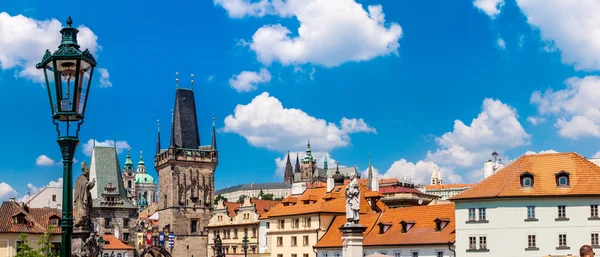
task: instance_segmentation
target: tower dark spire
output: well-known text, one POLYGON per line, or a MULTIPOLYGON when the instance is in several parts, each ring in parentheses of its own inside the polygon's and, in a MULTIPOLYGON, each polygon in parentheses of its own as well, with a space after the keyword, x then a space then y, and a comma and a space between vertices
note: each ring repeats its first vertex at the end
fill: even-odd
POLYGON ((288 150, 287 159, 284 176, 284 182, 292 184, 294 178, 292 165, 290 159, 290 154, 288 150))
POLYGON ((215 118, 213 113, 213 119, 212 117, 213 122, 212 127, 212 150, 215 151, 217 150, 216 132, 215 125, 215 118))
POLYGON ((373 179, 373 175, 371 161, 371 153, 369 153, 369 159, 368 176, 368 183, 367 187, 370 188, 371 188, 373 179))
POLYGON ((178 148, 199 149, 200 143, 200 139, 197 120, 195 100, 193 91, 191 89, 177 88, 176 91, 175 103, 173 117, 173 122, 171 134, 171 147, 178 148))
POLYGON ((297 152, 296 165, 295 163, 295 168, 294 172, 301 172, 300 164, 299 159, 299 155, 297 152))
POLYGON ((158 130, 157 137, 156 154, 159 154, 161 149, 160 136, 160 122, 158 119, 157 122, 158 130))

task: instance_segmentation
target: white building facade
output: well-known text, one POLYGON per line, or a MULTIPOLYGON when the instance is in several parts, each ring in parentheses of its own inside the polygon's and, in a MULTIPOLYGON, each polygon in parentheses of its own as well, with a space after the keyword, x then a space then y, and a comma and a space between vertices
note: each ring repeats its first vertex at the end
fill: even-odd
POLYGON ((551 154, 524 155, 507 166, 497 171, 473 187, 450 199, 455 202, 456 236, 456 256, 565 256, 569 255, 578 256, 580 247, 586 245, 600 249, 599 237, 600 233, 600 217, 597 212, 600 201, 600 188, 596 185, 600 178, 600 168, 576 153, 555 153, 551 154))
POLYGON ((292 185, 288 183, 280 182, 282 183, 261 183, 245 184, 234 186, 229 187, 215 191, 215 197, 220 195, 230 201, 234 202, 238 200, 240 196, 244 195, 248 197, 254 198, 258 198, 261 191, 265 194, 273 194, 273 198, 284 198, 290 195, 292 190, 292 185))
POLYGON ((62 187, 45 187, 36 194, 30 198, 27 204, 29 207, 36 208, 51 208, 62 209, 62 187))

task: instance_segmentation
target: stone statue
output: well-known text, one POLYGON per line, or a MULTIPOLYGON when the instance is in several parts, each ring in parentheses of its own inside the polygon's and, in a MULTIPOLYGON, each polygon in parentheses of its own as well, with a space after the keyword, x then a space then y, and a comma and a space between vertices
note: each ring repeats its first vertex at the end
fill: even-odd
POLYGON ((92 199, 90 191, 95 185, 95 178, 90 183, 89 178, 89 169, 85 160, 82 164, 82 173, 77 179, 75 183, 74 196, 74 225, 77 227, 84 227, 89 228, 92 223, 91 221, 92 203, 92 199))
POLYGON ((93 257, 98 256, 98 255, 100 251, 95 234, 91 233, 89 237, 86 239, 81 247, 80 257, 93 257))
POLYGON ((223 251, 221 238, 220 237, 218 233, 214 240, 215 249, 216 253, 215 252, 215 257, 224 257, 223 251))
POLYGON ((348 223, 358 224, 359 219, 360 203, 360 190, 357 178, 357 176, 354 172, 351 176, 351 182, 347 186, 345 190, 346 202, 346 216, 348 223))

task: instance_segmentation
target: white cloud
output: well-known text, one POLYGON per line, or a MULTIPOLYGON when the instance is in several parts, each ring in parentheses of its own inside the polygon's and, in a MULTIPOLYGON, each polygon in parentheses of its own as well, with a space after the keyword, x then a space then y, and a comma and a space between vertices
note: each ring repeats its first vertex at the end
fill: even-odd
POLYGON ((600 158, 600 151, 598 152, 597 152, 591 157, 594 158, 600 158))
POLYGON ((533 0, 516 0, 517 3, 523 13, 527 18, 527 22, 533 27, 539 29, 542 40, 546 41, 549 45, 545 49, 550 50, 558 48, 562 57, 562 61, 567 64, 573 64, 577 70, 600 70, 600 1, 592 0, 565 1, 551 0, 545 1, 533 0))
POLYGON ((529 122, 533 125, 538 125, 545 122, 546 118, 542 117, 535 116, 531 116, 527 118, 528 123, 529 122))
POLYGON ((97 70, 99 71, 100 75, 100 87, 106 88, 108 87, 112 87, 113 85, 109 78, 109 73, 107 69, 103 68, 98 68, 97 70))
POLYGON ((522 48, 524 44, 525 36, 521 34, 519 37, 518 42, 518 47, 521 48, 522 48))
POLYGON ((14 189, 8 184, 4 182, 0 182, 0 201, 3 201, 7 199, 12 197, 16 197, 18 194, 16 190, 14 189))
MULTIPOLYGON (((55 19, 47 20, 37 20, 20 15, 12 16, 5 12, 0 12, 0 68, 4 70, 11 69, 15 69, 17 77, 24 77, 36 82, 44 82, 43 72, 35 68, 35 64, 39 62, 48 48, 52 53, 60 43, 61 37, 59 33, 62 27, 62 23, 55 19)), ((82 49, 89 49, 94 56, 101 47, 97 44, 98 37, 88 28, 81 24, 79 27, 78 41, 82 49)))
POLYGON ((498 15, 500 14, 501 10, 504 5, 504 0, 473 0, 473 5, 481 11, 482 11, 489 16, 489 17, 493 19, 498 15))
POLYGON ((528 144, 530 136, 525 131, 517 119, 517 114, 516 110, 498 100, 488 98, 483 101, 482 111, 468 126, 459 120, 455 120, 454 124, 454 128, 452 132, 448 132, 435 139, 439 147, 435 152, 429 151, 427 154, 427 159, 445 165, 456 165, 466 167, 471 167, 483 159, 495 149, 509 149, 528 144))
POLYGON ((207 77, 207 82, 209 82, 213 81, 214 77, 214 76, 211 75, 207 77))
POLYGON ((265 25, 257 30, 248 44, 257 55, 259 61, 266 65, 276 62, 286 65, 293 65, 310 63, 327 67, 335 67, 347 62, 367 61, 377 57, 393 54, 398 54, 399 40, 402 36, 402 29, 399 24, 393 22, 386 25, 381 5, 369 5, 365 11, 362 5, 352 0, 274 0, 270 1, 264 0, 252 3, 248 0, 214 0, 215 5, 221 5, 232 18, 241 18, 247 16, 261 17, 267 15, 274 15, 284 18, 295 18, 300 23, 296 35, 292 36, 291 29, 280 24, 265 25))
POLYGON ((501 49, 506 49, 506 45, 505 41, 501 38, 499 38, 498 37, 497 42, 498 47, 503 48, 501 49))
POLYGON ((432 167, 439 167, 441 170, 444 183, 460 183, 464 180, 458 175, 450 168, 446 167, 440 167, 433 162, 429 161, 419 161, 416 163, 410 162, 402 158, 399 160, 394 162, 384 175, 385 178, 402 178, 406 177, 411 179, 413 183, 424 184, 428 184, 430 180, 432 172, 432 167))
POLYGON ((20 198, 16 200, 19 202, 27 202, 44 188, 49 187, 62 187, 63 185, 63 180, 64 179, 60 178, 56 181, 51 181, 46 185, 41 187, 37 187, 32 184, 31 183, 27 184, 28 192, 27 192, 20 198))
MULTIPOLYGON (((95 142, 95 146, 115 146, 115 141, 113 140, 105 140, 101 142, 93 139, 89 139, 86 143, 83 144, 83 153, 88 156, 91 156, 94 145, 94 140, 95 142)), ((125 141, 118 141, 117 139, 116 145, 116 149, 119 154, 125 149, 129 149, 131 148, 127 142, 125 141)))
POLYGON ((250 71, 243 71, 237 75, 233 75, 233 77, 229 79, 229 85, 233 88, 238 92, 248 92, 256 90, 258 84, 263 84, 267 83, 271 81, 271 75, 267 69, 263 68, 258 73, 250 71))
POLYGON ((596 137, 600 137, 600 76, 588 76, 583 78, 573 77, 565 80, 566 88, 561 90, 555 91, 552 89, 548 89, 544 92, 538 91, 533 92, 530 99, 531 104, 536 104, 540 115, 555 116, 557 119, 554 125, 559 129, 559 133, 562 137, 574 139, 589 136, 596 137))
POLYGON ((528 155, 543 154, 558 153, 558 152, 552 149, 548 149, 550 150, 543 150, 539 152, 532 151, 528 151, 524 153, 524 155, 528 155))
MULTIPOLYGON (((275 174, 279 177, 284 177, 285 170, 287 159, 287 153, 282 157, 277 157, 275 160, 276 165, 276 169, 275 174)), ((312 156, 317 159, 317 167, 322 168, 324 167, 324 160, 325 152, 317 151, 319 152, 311 152, 312 156)), ((295 167, 296 159, 297 155, 300 160, 306 155, 306 151, 297 151, 293 152, 290 152, 290 160, 293 168, 295 167)), ((331 157, 331 155, 327 152, 327 156, 328 168, 330 170, 335 170, 337 161, 331 157)), ((346 167, 340 164, 339 167, 346 167)))
POLYGON ((337 147, 347 146, 350 142, 350 134, 360 132, 375 132, 374 128, 369 127, 362 119, 352 119, 342 118, 341 127, 331 122, 313 117, 299 109, 285 108, 277 98, 270 96, 267 91, 255 97, 248 105, 237 105, 233 114, 226 117, 224 131, 238 134, 245 138, 251 145, 285 152, 290 149, 301 149, 306 146, 307 139, 310 139, 314 151, 330 150, 337 147))
POLYGON ((36 158, 36 165, 41 166, 49 166, 54 164, 56 162, 47 156, 45 155, 41 155, 36 158))

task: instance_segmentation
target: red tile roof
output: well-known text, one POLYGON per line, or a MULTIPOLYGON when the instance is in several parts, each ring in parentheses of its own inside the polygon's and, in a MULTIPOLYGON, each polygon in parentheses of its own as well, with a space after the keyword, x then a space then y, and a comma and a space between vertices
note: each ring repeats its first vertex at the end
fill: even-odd
POLYGON ((600 195, 600 167, 591 162, 577 153, 569 152, 565 153, 542 154, 532 155, 525 155, 516 160, 512 163, 496 172, 473 187, 449 199, 451 200, 474 199, 481 198, 506 197, 561 196, 569 195, 574 196, 578 195, 583 196, 596 196, 600 195), (570 186, 566 187, 557 187, 555 174, 564 171, 569 173, 570 186), (527 172, 532 174, 534 179, 533 187, 522 187, 520 179, 521 175, 527 172))
MULTIPOLYGON (((388 210, 382 213, 376 213, 361 215, 359 223, 368 228, 363 234, 364 236, 363 246, 370 246, 414 245, 437 244, 445 244, 455 240, 455 233, 454 214, 455 208, 454 204, 444 204, 440 205, 418 206, 393 209, 388 210), (401 221, 415 221, 414 225, 405 233, 402 232, 402 228, 401 221), (439 218, 444 221, 451 221, 440 231, 436 231, 436 224, 435 220, 439 218), (378 223, 391 224, 390 228, 381 235, 378 223)), ((341 215, 336 217, 329 229, 314 247, 316 248, 333 247, 342 247, 342 234, 339 229, 346 221, 346 217, 341 215)))
POLYGON ((420 191, 414 188, 409 187, 405 187, 397 185, 392 185, 394 186, 389 186, 381 187, 379 188, 379 192, 383 194, 398 193, 409 193, 422 194, 420 191))
POLYGON ((425 190, 429 191, 430 190, 437 190, 452 189, 456 188, 458 189, 468 187, 468 188, 472 187, 477 184, 445 184, 441 185, 429 185, 425 187, 425 190))
POLYGON ((228 212, 228 216, 232 218, 236 216, 237 214, 238 209, 239 211, 240 204, 236 202, 230 202, 224 201, 223 204, 225 208, 226 208, 228 212))
POLYGON ((105 240, 104 250, 134 250, 134 247, 131 246, 124 243, 113 235, 107 234, 101 236, 105 240))
MULTIPOLYGON (((4 201, 0 207, 0 232, 5 233, 25 233, 40 234, 45 233, 46 229, 50 223, 50 218, 54 217, 59 218, 61 217, 61 212, 59 209, 49 208, 25 208, 18 203, 9 201, 4 201), (15 224, 14 218, 19 215, 24 216, 27 224, 15 224)), ((60 233, 60 228, 55 228, 51 233, 60 233)))
POLYGON ((257 214, 261 215, 270 210, 270 209, 280 203, 278 202, 280 201, 276 201, 257 199, 251 199, 252 203, 255 205, 257 214))

